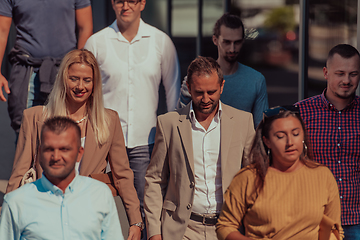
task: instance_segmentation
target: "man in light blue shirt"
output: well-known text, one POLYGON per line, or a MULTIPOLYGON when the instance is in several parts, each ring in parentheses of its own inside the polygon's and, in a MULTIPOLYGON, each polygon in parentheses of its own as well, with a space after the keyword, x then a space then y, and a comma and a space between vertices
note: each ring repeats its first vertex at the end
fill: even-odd
POLYGON ((80 141, 80 129, 75 122, 68 118, 62 117, 56 117, 48 120, 44 123, 41 134, 41 145, 39 149, 39 162, 43 170, 43 177, 32 183, 27 184, 12 192, 5 195, 0 220, 0 238, 5 240, 36 239, 58 240, 75 239, 97 240, 104 239, 123 239, 122 233, 114 200, 110 190, 106 185, 96 180, 75 174, 75 163, 81 160, 83 152, 80 141))

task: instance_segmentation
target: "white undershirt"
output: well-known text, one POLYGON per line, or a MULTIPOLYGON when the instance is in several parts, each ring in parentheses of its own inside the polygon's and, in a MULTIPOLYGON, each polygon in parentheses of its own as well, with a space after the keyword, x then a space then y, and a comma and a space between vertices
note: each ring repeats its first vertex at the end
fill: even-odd
POLYGON ((197 120, 191 102, 190 114, 192 125, 192 135, 193 145, 194 161, 195 183, 195 189, 194 200, 192 210, 193 212, 201 214, 208 213, 219 213, 221 210, 223 200, 222 189, 221 164, 220 153, 220 119, 222 110, 220 100, 219 103, 219 109, 212 121, 208 129, 206 131, 197 120))

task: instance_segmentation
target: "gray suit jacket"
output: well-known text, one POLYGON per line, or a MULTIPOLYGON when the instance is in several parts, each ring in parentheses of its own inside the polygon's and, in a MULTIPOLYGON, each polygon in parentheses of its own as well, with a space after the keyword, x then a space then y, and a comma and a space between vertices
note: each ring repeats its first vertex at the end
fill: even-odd
MULTIPOLYGON (((189 115, 190 103, 185 108, 159 116, 157 122, 155 144, 150 164, 147 170, 144 201, 148 237, 159 234, 161 234, 164 240, 171 239, 182 239, 185 232, 192 209, 195 181, 191 120, 189 115)), ((220 125, 221 131, 220 151, 223 193, 226 190, 234 176, 240 169, 243 158, 250 149, 254 135, 253 119, 251 113, 241 111, 224 104, 222 104, 222 112, 220 125)))

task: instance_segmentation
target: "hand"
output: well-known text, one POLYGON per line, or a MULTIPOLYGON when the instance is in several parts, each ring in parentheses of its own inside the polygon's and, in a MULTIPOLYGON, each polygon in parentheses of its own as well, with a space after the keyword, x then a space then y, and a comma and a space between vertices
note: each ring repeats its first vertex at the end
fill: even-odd
POLYGON ((162 236, 160 235, 156 235, 152 236, 149 240, 162 240, 162 236))
POLYGON ((8 82, 5 77, 1 74, 0 75, 0 100, 5 102, 7 101, 3 93, 2 89, 4 86, 4 91, 8 94, 10 94, 10 90, 8 86, 8 82))
POLYGON ((141 238, 141 231, 140 227, 136 226, 132 225, 134 226, 130 226, 129 230, 129 234, 127 240, 140 240, 141 238))

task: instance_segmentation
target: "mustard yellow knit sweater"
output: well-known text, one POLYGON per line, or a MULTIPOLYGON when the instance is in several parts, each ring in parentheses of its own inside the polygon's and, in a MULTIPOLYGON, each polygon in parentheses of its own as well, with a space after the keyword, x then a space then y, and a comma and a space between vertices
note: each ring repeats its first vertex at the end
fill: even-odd
POLYGON ((304 165, 299 170, 289 173, 280 172, 270 167, 265 177, 264 188, 260 193, 256 193, 255 186, 256 171, 250 166, 240 170, 231 183, 224 196, 225 200, 222 211, 217 226, 218 239, 222 240, 226 238, 228 234, 239 229, 243 220, 246 236, 253 239, 272 239, 276 240, 295 239, 317 240, 320 222, 324 214, 340 224, 340 215, 341 209, 337 184, 330 170, 324 166, 319 166, 315 168, 310 168, 304 165))

